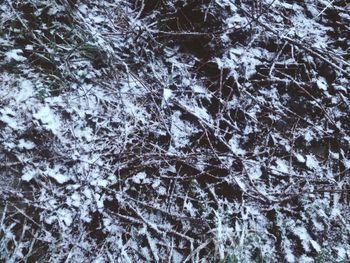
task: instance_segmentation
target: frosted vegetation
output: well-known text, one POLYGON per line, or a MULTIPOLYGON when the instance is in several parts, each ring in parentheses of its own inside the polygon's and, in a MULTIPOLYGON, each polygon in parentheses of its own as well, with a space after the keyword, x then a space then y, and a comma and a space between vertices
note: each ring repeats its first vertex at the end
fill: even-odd
POLYGON ((0 3, 0 262, 302 262, 350 262, 350 211, 349 206, 350 176, 350 7, 345 1, 209 0, 158 1, 154 0, 107 1, 79 0, 5 0, 0 3))

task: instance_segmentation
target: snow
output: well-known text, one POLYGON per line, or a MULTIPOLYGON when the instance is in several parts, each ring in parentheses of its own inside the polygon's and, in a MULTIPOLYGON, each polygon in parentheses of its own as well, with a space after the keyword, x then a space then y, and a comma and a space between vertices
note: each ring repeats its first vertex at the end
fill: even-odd
POLYGON ((49 15, 55 15, 60 12, 64 11, 64 8, 62 6, 58 5, 50 5, 48 12, 49 15))
POLYGON ((23 102, 24 102, 30 98, 34 95, 34 88, 32 82, 28 80, 23 80, 20 85, 19 90, 15 98, 18 103, 23 102))
POLYGON ((99 16, 92 16, 91 19, 96 23, 100 23, 105 21, 105 17, 99 16))
POLYGON ((34 149, 36 145, 31 141, 23 139, 20 139, 18 142, 18 147, 23 149, 30 150, 34 149))
POLYGON ((24 173, 21 178, 22 180, 28 182, 33 179, 36 175, 36 174, 35 170, 30 169, 30 170, 27 169, 24 173))
POLYGON ((45 176, 46 175, 54 179, 57 183, 62 184, 63 184, 69 181, 70 179, 69 177, 61 172, 60 171, 61 166, 59 165, 57 165, 53 168, 47 168, 45 172, 45 176))
POLYGON ((316 251, 316 252, 320 252, 321 251, 321 247, 316 241, 312 240, 310 240, 310 242, 312 246, 316 251))
POLYGON ((46 129, 51 130, 54 134, 58 134, 60 129, 60 122, 59 120, 51 109, 48 105, 45 105, 42 107, 35 113, 33 115, 34 118, 41 121, 46 129))
POLYGON ((162 186, 161 186, 156 189, 157 193, 161 196, 165 196, 167 192, 166 188, 162 186))
POLYGON ((299 262, 306 263, 314 263, 315 262, 313 258, 305 256, 306 255, 302 255, 299 260, 299 262))
POLYGON ((294 234, 298 236, 302 242, 303 248, 307 251, 309 251, 309 244, 310 240, 311 240, 309 235, 308 232, 305 227, 301 226, 298 226, 293 229, 294 234))
POLYGON ((326 91, 328 87, 326 80, 322 77, 319 77, 317 80, 317 85, 319 89, 326 91))
POLYGON ((159 180, 155 180, 152 184, 152 188, 156 189, 159 185, 160 187, 161 181, 159 180))
POLYGON ((138 173, 132 177, 132 179, 135 183, 139 184, 142 183, 147 176, 148 175, 144 172, 139 172, 141 173, 138 173))
POLYGON ((338 160, 340 155, 338 154, 340 153, 336 153, 331 151, 329 153, 331 157, 337 160, 338 160))
POLYGON ((181 113, 180 111, 176 111, 172 116, 171 121, 171 126, 170 130, 172 139, 172 143, 170 148, 169 149, 169 153, 176 152, 177 152, 177 149, 185 147, 189 144, 189 141, 188 136, 191 130, 191 128, 188 123, 185 122, 180 119, 181 113))
POLYGON ((247 188, 245 184, 242 179, 238 178, 235 178, 234 180, 240 188, 244 191, 246 191, 247 188))
POLYGON ((338 247, 334 248, 338 251, 338 257, 341 258, 347 258, 345 257, 349 256, 349 250, 348 252, 342 247, 338 247))
MULTIPOLYGON (((18 129, 18 126, 16 118, 12 117, 8 115, 3 114, 3 115, 0 116, 0 121, 1 121, 5 123, 10 127, 13 129, 18 129)), ((0 110, 0 114, 1 113, 5 111, 0 110)))
POLYGON ((28 50, 32 51, 34 48, 34 46, 32 45, 27 45, 26 44, 25 49, 28 50))
POLYGON ((346 169, 350 169, 350 160, 346 159, 343 159, 342 161, 346 169))
POLYGON ((317 169, 319 168, 319 164, 315 156, 310 154, 311 155, 306 155, 306 166, 312 169, 317 169))
POLYGON ((67 209, 62 208, 58 210, 57 213, 59 220, 61 220, 67 227, 71 225, 73 221, 73 219, 71 211, 67 209))
POLYGON ((23 62, 27 60, 28 59, 20 54, 23 54, 23 50, 19 49, 15 49, 5 52, 5 57, 7 61, 12 61, 23 62))
POLYGON ((299 162, 304 163, 305 163, 306 160, 305 159, 302 155, 298 153, 294 153, 295 156, 299 162))
POLYGON ((277 170, 283 173, 288 173, 289 171, 289 165, 287 161, 285 160, 280 159, 276 160, 276 170, 277 170))
POLYGON ((94 199, 96 203, 98 209, 102 209, 104 206, 104 200, 103 196, 97 193, 94 194, 94 199))
POLYGON ((315 135, 313 132, 314 131, 309 130, 305 132, 307 133, 304 134, 304 138, 307 142, 311 142, 313 139, 315 135))
MULTIPOLYGON (((339 14, 336 32, 327 26, 332 24, 327 11, 338 12, 341 7, 336 2, 320 16, 319 12, 329 3, 325 0, 316 5, 311 1, 288 3, 278 0, 269 5, 271 13, 252 8, 252 1, 233 1, 215 0, 197 7, 196 12, 204 11, 208 24, 197 23, 189 16, 171 29, 176 34, 179 30, 215 33, 203 42, 201 38, 164 37, 154 33, 158 30, 168 30, 168 23, 174 23, 181 7, 173 1, 164 1, 156 12, 141 12, 124 1, 100 1, 68 6, 57 1, 47 6, 37 1, 23 0, 20 4, 9 7, 11 0, 0 4, 1 16, 5 26, 0 38, 1 47, 0 138, 1 178, 20 178, 23 183, 6 186, 12 190, 4 194, 24 195, 25 200, 15 197, 16 205, 41 227, 28 229, 22 224, 21 215, 9 204, 1 223, 2 232, 9 233, 0 239, 11 254, 16 249, 26 256, 34 237, 40 237, 49 257, 61 263, 68 257, 86 262, 138 262, 146 259, 161 262, 168 260, 195 262, 209 258, 215 261, 234 254, 239 262, 255 262, 257 249, 266 261, 313 262, 313 256, 326 249, 339 261, 349 256, 350 246, 333 233, 347 233, 349 209, 341 194, 331 191, 347 188, 346 176, 339 182, 339 172, 350 168, 348 123, 349 99, 349 81, 341 71, 337 72, 334 82, 320 68, 330 66, 302 47, 309 47, 346 70, 345 50, 334 45, 346 43, 346 39, 331 34, 344 34, 346 13, 339 14), (340 132, 323 117, 311 110, 319 106, 276 70, 259 75, 256 71, 262 66, 268 69, 274 63, 282 65, 302 64, 310 80, 291 72, 291 78, 305 87, 327 110, 340 132), (35 8, 34 15, 50 23, 34 25, 23 20, 30 29, 29 42, 22 45, 25 26, 16 20, 23 15, 22 6, 35 8), (97 68, 92 60, 83 54, 89 46, 105 56, 107 67, 97 68), (58 69, 52 70, 38 65, 34 55, 48 51, 58 69), (222 70, 224 83, 220 83, 221 78, 197 67, 207 61, 222 70), (315 144, 328 142, 336 139, 326 154, 316 155, 315 144), (64 43, 54 43, 44 37, 48 33, 64 35, 64 43), (306 109, 295 109, 290 103, 301 98, 307 100, 306 109), (188 48, 192 42, 205 50, 203 56, 188 48), (283 41, 284 35, 302 44, 293 47, 283 41), (258 15, 258 21, 251 20, 242 10, 258 15), (329 189, 329 193, 311 193, 319 187, 329 189), (57 23, 68 15, 70 23, 57 23), (216 20, 214 28, 207 27, 211 19, 216 20), (102 240, 97 236, 100 230, 107 236, 102 240), (169 22, 167 9, 175 18, 169 22), (239 94, 229 87, 238 85, 239 94), (208 242, 214 249, 209 256, 208 242), (40 216, 32 215, 33 206, 40 216), (300 242, 304 249, 297 251, 300 242), (261 26, 267 24, 271 32, 261 26)), ((0 261, 6 262, 0 247, 0 261)))
POLYGON ((251 178, 249 179, 255 180, 260 178, 262 174, 261 168, 260 168, 259 164, 256 164, 250 167, 249 166, 247 170, 248 172, 248 176, 251 178))
POLYGON ((189 201, 185 202, 184 203, 184 208, 189 212, 192 217, 195 217, 195 211, 194 211, 192 203, 189 201))
POLYGON ((165 102, 168 102, 169 100, 173 95, 172 91, 170 90, 172 89, 169 89, 165 88, 163 92, 163 98, 165 102))
POLYGON ((246 151, 240 147, 238 138, 237 137, 233 137, 229 140, 228 144, 229 143, 231 151, 235 154, 239 156, 242 155, 243 155, 247 152, 246 151))
POLYGON ((74 192, 70 197, 71 198, 67 199, 67 204, 70 205, 77 207, 79 207, 81 204, 81 196, 78 192, 74 192))
MULTIPOLYGON (((193 92, 201 94, 206 94, 207 92, 204 88, 203 86, 197 85, 192 85, 191 87, 193 91, 193 92)), ((210 96, 209 94, 206 95, 210 96)))

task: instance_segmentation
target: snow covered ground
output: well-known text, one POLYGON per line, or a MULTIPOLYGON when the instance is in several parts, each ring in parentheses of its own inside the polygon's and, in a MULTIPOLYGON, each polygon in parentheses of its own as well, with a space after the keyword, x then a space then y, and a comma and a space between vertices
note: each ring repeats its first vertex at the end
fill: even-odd
POLYGON ((349 60, 350 8, 344 1, 233 1, 229 0, 201 1, 71 1, 25 0, 20 2, 6 1, 0 4, 0 161, 0 260, 6 262, 341 262, 350 261, 349 183, 350 155, 350 67, 349 60))

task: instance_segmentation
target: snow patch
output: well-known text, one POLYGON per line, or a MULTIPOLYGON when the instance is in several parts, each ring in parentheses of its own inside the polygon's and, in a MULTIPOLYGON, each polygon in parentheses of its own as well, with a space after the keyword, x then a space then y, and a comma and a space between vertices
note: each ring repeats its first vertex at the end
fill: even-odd
POLYGON ((31 141, 26 140, 22 139, 20 139, 17 146, 22 149, 30 150, 35 148, 36 145, 31 141))
POLYGON ((53 168, 54 169, 48 168, 47 169, 45 172, 46 175, 54 179, 60 184, 66 183, 66 182, 70 180, 70 178, 66 175, 59 171, 60 170, 60 166, 58 165, 53 168))
POLYGON ((310 250, 309 245, 310 237, 305 227, 301 226, 298 226, 293 229, 294 234, 299 237, 299 238, 302 242, 303 248, 307 251, 309 251, 310 250))
POLYGON ((33 115, 34 118, 41 121, 43 125, 46 129, 51 130, 54 134, 58 134, 59 133, 60 123, 58 118, 57 117, 48 105, 45 105, 45 106, 41 108, 34 114, 33 115))
POLYGON ((5 59, 10 62, 11 61, 15 61, 22 62, 26 60, 26 57, 25 57, 20 54, 23 54, 23 50, 19 49, 14 49, 12 50, 11 50, 5 53, 5 59))
POLYGON ((278 159, 276 161, 276 169, 281 172, 284 173, 288 173, 289 171, 289 167, 288 169, 289 165, 288 162, 286 160, 278 159))
POLYGON ((249 178, 253 180, 259 179, 261 177, 262 173, 260 166, 257 164, 256 164, 252 166, 247 168, 249 178))
POLYGON ((58 217, 66 226, 70 226, 72 224, 73 220, 72 214, 70 210, 66 209, 60 209, 57 211, 58 217))
POLYGON ((311 169, 315 169, 319 168, 319 164, 316 158, 314 157, 316 156, 311 155, 307 155, 306 158, 306 166, 311 169))
POLYGON ((232 137, 229 141, 230 148, 233 153, 237 155, 242 156, 246 153, 246 151, 240 148, 238 138, 234 137, 232 137))
POLYGON ((319 89, 326 91, 328 87, 326 80, 322 77, 320 77, 316 80, 318 81, 316 82, 319 89))
POLYGON ((25 169, 25 171, 21 178, 24 181, 28 182, 34 178, 36 174, 37 173, 33 170, 25 169))
POLYGON ((33 96, 34 92, 33 85, 31 81, 27 80, 23 80, 20 85, 20 88, 15 98, 17 102, 23 102, 27 100, 28 99, 33 96))
POLYGON ((137 183, 138 184, 142 183, 147 176, 148 175, 144 172, 140 172, 138 173, 132 177, 133 182, 137 183))
POLYGON ((306 160, 305 159, 301 154, 297 153, 294 154, 298 161, 302 163, 305 163, 306 160))

